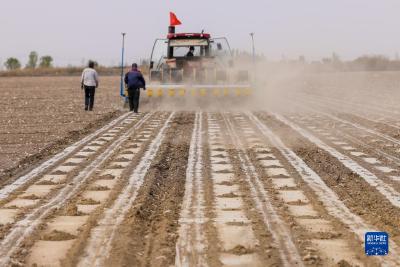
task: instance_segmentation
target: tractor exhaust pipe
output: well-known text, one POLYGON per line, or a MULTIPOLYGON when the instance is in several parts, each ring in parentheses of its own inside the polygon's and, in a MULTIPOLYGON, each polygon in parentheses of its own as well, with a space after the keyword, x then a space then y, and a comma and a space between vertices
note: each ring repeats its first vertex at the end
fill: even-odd
MULTIPOLYGON (((167 58, 169 59, 173 58, 173 47, 169 47, 167 53, 167 58)), ((169 26, 168 29, 168 34, 175 34, 175 26, 169 26)))

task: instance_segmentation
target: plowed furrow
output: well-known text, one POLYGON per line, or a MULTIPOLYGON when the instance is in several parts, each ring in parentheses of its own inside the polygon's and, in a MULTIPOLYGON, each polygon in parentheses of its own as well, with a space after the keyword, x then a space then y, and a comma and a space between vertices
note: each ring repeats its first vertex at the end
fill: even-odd
MULTIPOLYGON (((287 158, 292 158, 292 162, 299 164, 298 169, 304 168, 303 175, 309 173, 309 177, 305 176, 304 179, 310 183, 310 187, 317 192, 320 190, 332 190, 343 204, 335 204, 336 208, 341 207, 350 211, 331 211, 332 215, 338 218, 346 214, 346 218, 341 218, 342 222, 348 225, 357 225, 357 223, 351 221, 359 216, 364 222, 364 227, 382 230, 390 232, 393 239, 392 245, 394 249, 393 255, 385 262, 391 266, 396 266, 399 254, 397 235, 398 237, 398 226, 397 219, 392 219, 399 216, 398 208, 394 207, 385 196, 377 191, 380 189, 369 184, 360 176, 350 170, 341 160, 329 154, 328 150, 318 149, 316 144, 307 138, 302 136, 294 130, 264 114, 259 116, 265 124, 269 126, 273 129, 275 135, 280 137, 286 145, 280 144, 280 146, 287 158), (284 149, 285 146, 292 149, 293 154, 284 149), (317 175, 316 177, 310 170, 312 169, 317 175), (304 165, 302 166, 301 161, 308 165, 308 167, 304 165), (308 172, 307 167, 311 168, 308 172), (317 178, 319 176, 322 182, 317 178)), ((355 230, 361 243, 365 233, 362 226, 359 230, 355 230)), ((333 197, 328 201, 336 201, 331 193, 326 192, 325 199, 329 194, 333 197)), ((327 207, 331 208, 326 200, 327 207)), ((321 192, 321 200, 324 200, 321 192)), ((268 132, 264 127, 264 132, 268 132)))
POLYGON ((73 155, 78 150, 92 141, 103 133, 118 125, 126 118, 128 117, 128 114, 124 114, 103 127, 95 132, 87 136, 70 146, 66 148, 61 152, 51 158, 32 170, 28 173, 20 177, 10 184, 5 186, 0 189, 0 201, 6 198, 15 190, 20 187, 29 182, 33 179, 42 175, 47 171, 57 165, 63 160, 73 155))
MULTIPOLYGON (((149 164, 147 173, 138 180, 142 183, 141 189, 137 190, 135 202, 126 204, 126 215, 116 229, 107 254, 98 254, 94 261, 101 265, 110 266, 126 266, 130 265, 139 266, 167 266, 173 263, 175 256, 175 246, 178 236, 178 223, 184 191, 184 182, 189 150, 190 138, 193 128, 194 115, 182 112, 177 114, 171 121, 170 127, 164 131, 165 136, 157 154, 154 159, 145 161, 149 164)), ((87 263, 92 264, 83 253, 80 264, 85 267, 87 263)), ((132 178, 140 178, 133 175, 132 178)))
POLYGON ((304 137, 316 145, 320 148, 328 152, 332 156, 334 157, 346 167, 357 174, 365 180, 369 184, 373 187, 376 187, 379 192, 386 198, 388 199, 390 203, 396 207, 400 208, 400 193, 395 190, 392 186, 384 182, 375 175, 369 171, 358 164, 350 158, 344 155, 335 149, 326 144, 316 137, 305 130, 296 125, 296 124, 277 114, 274 115, 280 121, 284 123, 296 131, 304 137))
POLYGON ((290 119, 297 122, 296 123, 309 131, 320 139, 325 143, 333 147, 365 168, 393 187, 396 191, 400 192, 400 177, 399 179, 400 173, 398 167, 400 164, 400 159, 397 155, 398 146, 388 143, 383 140, 379 140, 371 136, 360 133, 351 128, 342 126, 335 124, 335 121, 323 116, 317 120, 314 116, 302 117, 304 116, 290 116, 290 119), (332 124, 332 127, 327 126, 332 124))
POLYGON ((237 156, 241 165, 241 169, 243 169, 245 181, 250 189, 255 206, 262 216, 263 221, 268 230, 272 235, 274 243, 278 250, 283 266, 302 266, 303 264, 298 250, 293 241, 291 233, 288 226, 280 217, 276 209, 272 204, 271 197, 264 187, 261 181, 261 178, 257 172, 255 167, 246 153, 243 141, 241 139, 237 133, 232 121, 233 120, 224 114, 223 117, 230 137, 238 152, 237 156))
MULTIPOLYGON (((24 196, 10 201, 10 207, 16 207, 16 205, 21 205, 23 209, 28 211, 21 216, 22 219, 13 224, 10 230, 3 238, 0 249, 1 262, 5 264, 10 261, 10 257, 20 250, 22 245, 34 233, 41 227, 43 220, 65 205, 70 199, 80 192, 86 181, 114 154, 116 149, 134 133, 144 122, 150 118, 149 114, 140 119, 132 128, 128 126, 136 119, 130 118, 125 120, 126 127, 115 129, 113 133, 102 134, 97 142, 104 140, 112 141, 94 157, 90 156, 96 153, 96 148, 92 149, 86 146, 74 155, 82 156, 75 159, 90 158, 86 165, 82 165, 84 168, 80 170, 79 168, 74 172, 75 164, 68 164, 60 165, 53 170, 53 174, 45 175, 38 182, 37 186, 52 186, 57 185, 54 192, 50 192, 49 196, 41 199, 38 192, 33 192, 31 196, 27 200, 31 198, 38 203, 32 204, 33 208, 24 205, 24 196), (72 171, 70 176, 68 171, 72 171)), ((105 144, 108 142, 104 141, 101 144, 105 144)))
POLYGON ((97 226, 92 229, 88 238, 84 251, 84 255, 79 261, 77 265, 80 266, 93 266, 104 265, 111 252, 112 244, 115 240, 115 236, 120 227, 133 205, 150 167, 159 150, 161 145, 165 138, 165 134, 173 117, 172 113, 166 121, 164 125, 152 141, 134 170, 128 178, 128 182, 123 189, 118 195, 114 202, 104 213, 101 219, 97 222, 97 226))
POLYGON ((183 198, 182 209, 179 221, 179 236, 176 247, 176 253, 175 266, 203 266, 207 265, 207 256, 205 252, 208 243, 205 237, 205 211, 204 213, 205 204, 203 174, 203 140, 202 136, 203 126, 203 114, 197 111, 195 118, 194 127, 191 139, 188 160, 188 165, 186 170, 185 193, 183 198))
MULTIPOLYGON (((336 218, 347 227, 351 229, 351 232, 355 234, 359 241, 360 251, 361 249, 361 241, 362 243, 366 232, 375 230, 377 229, 367 223, 355 213, 352 212, 338 196, 320 176, 313 170, 294 152, 283 143, 280 137, 273 132, 253 114, 249 114, 250 119, 257 125, 264 136, 268 138, 271 142, 280 152, 286 159, 296 170, 301 176, 301 177, 313 191, 317 195, 318 199, 322 202, 324 207, 330 215, 336 218)), ((397 251, 387 259, 386 263, 392 264, 394 266, 398 264, 397 251)), ((392 241, 393 249, 398 250, 397 245, 392 241)), ((349 258, 342 259, 348 261, 349 258)), ((364 259, 366 263, 368 261, 364 259)))

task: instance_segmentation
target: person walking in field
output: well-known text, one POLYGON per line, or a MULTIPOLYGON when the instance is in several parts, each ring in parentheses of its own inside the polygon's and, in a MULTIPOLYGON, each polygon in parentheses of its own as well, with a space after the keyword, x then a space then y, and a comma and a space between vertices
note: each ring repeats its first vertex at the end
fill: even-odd
POLYGON ((138 67, 136 63, 132 63, 132 69, 128 72, 125 74, 125 78, 124 80, 126 85, 128 89, 128 96, 130 111, 134 111, 134 113, 138 113, 139 105, 140 92, 140 88, 142 88, 146 91, 146 83, 144 78, 142 74, 138 69, 138 67))
POLYGON ((85 111, 90 110, 88 111, 93 111, 94 101, 95 91, 99 84, 98 79, 98 75, 95 69, 94 70, 94 65, 95 65, 93 61, 89 61, 88 68, 85 68, 82 73, 81 82, 81 89, 85 91, 85 111))

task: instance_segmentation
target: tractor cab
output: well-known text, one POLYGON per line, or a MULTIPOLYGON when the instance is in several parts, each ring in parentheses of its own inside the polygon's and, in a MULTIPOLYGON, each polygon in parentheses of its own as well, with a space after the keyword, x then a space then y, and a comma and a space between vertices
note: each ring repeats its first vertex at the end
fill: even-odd
POLYGON ((171 13, 171 20, 166 38, 155 39, 150 58, 149 81, 147 93, 150 96, 177 95, 204 96, 208 95, 219 96, 247 96, 251 94, 251 86, 248 72, 244 65, 234 67, 234 58, 227 38, 213 38, 210 34, 203 31, 199 33, 175 33, 175 25, 180 25, 180 21, 171 13))
POLYGON ((180 83, 185 82, 205 84, 206 83, 215 83, 217 79, 227 75, 216 75, 217 69, 220 72, 232 65, 230 58, 231 54, 229 44, 226 38, 220 38, 212 39, 209 33, 175 33, 171 26, 166 39, 157 39, 154 44, 150 62, 150 79, 152 82, 171 83, 180 83))
POLYGON ((207 57, 211 56, 210 50, 212 41, 209 34, 199 33, 181 33, 177 34, 168 34, 168 58, 179 58, 186 57, 190 49, 194 47, 194 56, 199 57, 207 57))

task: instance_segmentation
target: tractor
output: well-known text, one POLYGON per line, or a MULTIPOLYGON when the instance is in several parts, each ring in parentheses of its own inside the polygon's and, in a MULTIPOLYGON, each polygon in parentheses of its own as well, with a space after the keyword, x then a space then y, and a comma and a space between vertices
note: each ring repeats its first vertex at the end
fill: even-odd
POLYGON ((192 95, 203 95, 212 94, 216 96, 230 95, 243 96, 250 95, 251 91, 249 74, 247 70, 241 70, 235 67, 232 52, 227 38, 212 38, 210 34, 203 31, 199 33, 175 33, 175 26, 169 26, 166 39, 156 39, 151 53, 149 76, 150 83, 147 94, 148 96, 177 95, 187 95, 190 91, 192 95))

